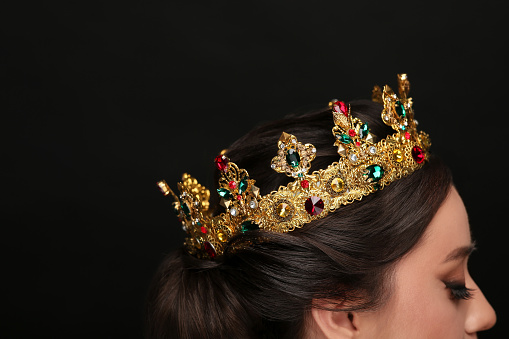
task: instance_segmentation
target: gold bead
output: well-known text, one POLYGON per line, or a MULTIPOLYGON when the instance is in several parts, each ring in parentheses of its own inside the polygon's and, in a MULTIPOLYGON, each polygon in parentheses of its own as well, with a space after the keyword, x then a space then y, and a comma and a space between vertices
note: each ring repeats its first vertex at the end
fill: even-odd
POLYGON ((160 190, 165 196, 169 194, 171 190, 165 180, 160 180, 162 181, 157 182, 157 184, 160 190))
POLYGON ((220 229, 217 233, 217 237, 220 242, 226 242, 228 240, 227 237, 226 233, 221 230, 220 229))
POLYGON ((404 157, 403 153, 399 149, 395 149, 393 152, 393 156, 395 161, 398 162, 398 163, 403 161, 404 157))
POLYGON ((337 177, 333 179, 330 185, 333 190, 338 193, 342 191, 343 191, 344 187, 344 182, 341 178, 337 177))
POLYGON ((195 247, 197 249, 201 249, 201 245, 199 241, 194 238, 189 239, 191 240, 191 245, 195 247))

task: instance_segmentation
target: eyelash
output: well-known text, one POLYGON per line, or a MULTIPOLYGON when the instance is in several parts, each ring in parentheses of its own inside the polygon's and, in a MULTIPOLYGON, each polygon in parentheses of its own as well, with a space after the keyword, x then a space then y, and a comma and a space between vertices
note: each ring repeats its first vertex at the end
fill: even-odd
POLYGON ((473 294, 473 289, 468 288, 462 283, 450 282, 446 282, 445 284, 448 289, 450 290, 451 294, 451 299, 456 300, 468 300, 472 298, 473 294))

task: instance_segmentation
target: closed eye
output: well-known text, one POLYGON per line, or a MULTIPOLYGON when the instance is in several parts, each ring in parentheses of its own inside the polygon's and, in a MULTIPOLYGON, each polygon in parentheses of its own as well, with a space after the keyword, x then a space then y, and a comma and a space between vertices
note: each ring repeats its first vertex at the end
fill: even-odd
POLYGON ((456 282, 445 282, 445 284, 446 288, 450 290, 451 295, 451 299, 456 300, 468 300, 472 298, 474 289, 467 288, 464 283, 456 282))

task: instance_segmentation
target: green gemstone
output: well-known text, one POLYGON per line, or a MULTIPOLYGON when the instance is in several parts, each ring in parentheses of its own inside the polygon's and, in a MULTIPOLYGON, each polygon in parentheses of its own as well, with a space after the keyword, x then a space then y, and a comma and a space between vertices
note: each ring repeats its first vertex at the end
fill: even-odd
POLYGON ((182 211, 183 211, 188 218, 190 215, 190 211, 188 206, 186 202, 182 202, 180 206, 181 206, 182 211))
POLYGON ((365 123, 360 127, 359 132, 361 138, 364 138, 368 136, 369 132, 368 124, 366 123, 365 123))
POLYGON ((349 144, 353 141, 352 140, 350 136, 346 134, 341 134, 343 135, 340 135, 339 139, 342 143, 349 144))
POLYGON ((287 162, 291 167, 296 168, 299 166, 300 158, 300 156, 296 149, 290 149, 287 151, 286 160, 287 162))
POLYGON ((239 186, 239 194, 241 194, 247 190, 248 184, 248 177, 246 176, 240 181, 239 186))
POLYGON ((217 189, 218 194, 223 198, 226 199, 231 199, 232 197, 232 196, 229 190, 224 188, 219 188, 221 189, 217 189))
POLYGON ((396 111, 399 116, 404 117, 406 116, 406 111, 403 104, 398 100, 395 104, 396 104, 395 107, 396 111))
POLYGON ((378 165, 374 164, 376 165, 371 165, 365 168, 369 172, 365 175, 367 175, 369 179, 372 179, 372 182, 377 182, 383 177, 384 173, 384 172, 383 168, 379 165, 378 165))
POLYGON ((251 220, 245 220, 241 225, 241 231, 244 233, 249 231, 258 230, 259 228, 259 226, 251 220))

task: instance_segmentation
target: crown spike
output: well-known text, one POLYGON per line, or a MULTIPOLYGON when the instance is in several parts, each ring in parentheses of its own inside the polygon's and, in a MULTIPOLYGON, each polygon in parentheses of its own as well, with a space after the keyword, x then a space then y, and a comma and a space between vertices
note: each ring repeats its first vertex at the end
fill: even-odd
POLYGON ((410 90, 410 83, 408 80, 407 74, 399 74, 397 75, 398 81, 398 87, 400 99, 406 99, 410 90))
POLYGON ((285 132, 282 132, 281 137, 280 135, 279 141, 278 146, 280 145, 279 143, 286 144, 290 143, 291 141, 291 135, 285 132))
POLYGON ((382 94, 382 90, 379 85, 375 85, 372 91, 372 101, 383 104, 382 94))

